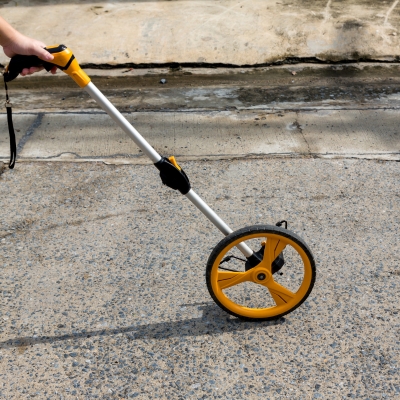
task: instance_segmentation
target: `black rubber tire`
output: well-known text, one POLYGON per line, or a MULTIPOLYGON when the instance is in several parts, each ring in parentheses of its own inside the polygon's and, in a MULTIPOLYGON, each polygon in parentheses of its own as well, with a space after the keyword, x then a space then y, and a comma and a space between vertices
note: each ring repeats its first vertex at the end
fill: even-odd
POLYGON ((243 320, 250 321, 261 321, 276 320, 298 308, 308 297, 312 290, 316 279, 316 268, 314 258, 311 251, 303 239, 289 230, 279 227, 271 225, 253 225, 238 230, 227 236, 218 243, 210 254, 207 264, 206 271, 206 281, 208 290, 215 303, 226 312, 243 320), (215 260, 222 251, 233 242, 240 238, 248 236, 256 233, 267 233, 276 234, 290 239, 302 248, 310 261, 312 272, 312 276, 311 283, 306 293, 299 303, 289 310, 276 316, 265 318, 251 318, 240 315, 230 310, 221 303, 215 295, 211 283, 211 273, 215 260))

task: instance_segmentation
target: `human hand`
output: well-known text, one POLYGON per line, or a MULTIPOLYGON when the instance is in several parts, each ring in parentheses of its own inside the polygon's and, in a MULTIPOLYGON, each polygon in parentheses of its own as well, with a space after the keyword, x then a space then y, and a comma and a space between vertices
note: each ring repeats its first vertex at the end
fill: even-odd
MULTIPOLYGON (((15 34, 3 45, 3 50, 6 55, 11 58, 17 54, 22 55, 35 55, 42 59, 46 61, 52 61, 55 57, 44 49, 45 44, 37 40, 27 37, 16 31, 15 30, 15 34)), ((32 67, 23 69, 21 73, 22 76, 29 75, 39 71, 43 69, 43 67, 32 67)), ((56 73, 57 67, 53 67, 50 71, 54 74, 56 73)))

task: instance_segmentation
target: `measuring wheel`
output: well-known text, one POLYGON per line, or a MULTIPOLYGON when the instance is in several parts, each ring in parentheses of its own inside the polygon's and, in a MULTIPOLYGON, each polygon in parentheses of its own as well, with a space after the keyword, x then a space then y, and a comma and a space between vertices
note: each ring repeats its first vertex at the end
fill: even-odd
POLYGON ((301 238, 286 229, 269 225, 255 225, 238 230, 228 235, 215 247, 210 256, 207 264, 206 275, 207 287, 213 299, 223 310, 242 319, 255 320, 273 320, 291 312, 302 304, 310 293, 314 285, 316 272, 314 259, 309 248, 301 238), (236 246, 243 242, 253 249, 258 260, 254 263, 245 258, 236 246))
MULTIPOLYGON (((308 296, 312 289, 315 279, 315 265, 312 254, 303 240, 288 230, 286 221, 282 221, 275 226, 251 226, 234 232, 192 188, 188 177, 173 156, 167 157, 161 156, 140 134, 97 88, 86 73, 81 68, 72 51, 62 44, 45 48, 53 57, 52 63, 35 56, 14 55, 3 75, 5 83, 13 80, 26 68, 42 66, 49 72, 59 68, 67 74, 96 101, 99 106, 126 132, 159 171, 162 183, 186 196, 226 237, 215 247, 208 261, 206 274, 207 286, 212 297, 219 306, 229 313, 241 318, 253 320, 263 320, 276 319, 296 309, 308 296), (280 227, 285 222, 285 229, 280 227)), ((6 86, 6 101, 10 140, 11 155, 9 167, 13 168, 16 158, 16 150, 15 133, 13 128, 11 106, 6 86)))

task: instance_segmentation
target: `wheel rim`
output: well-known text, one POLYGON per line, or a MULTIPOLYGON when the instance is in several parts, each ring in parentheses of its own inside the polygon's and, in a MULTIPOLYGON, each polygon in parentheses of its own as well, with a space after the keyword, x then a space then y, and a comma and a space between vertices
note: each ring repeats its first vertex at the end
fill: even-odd
POLYGON ((235 240, 230 243, 218 254, 213 263, 210 276, 210 281, 213 293, 216 299, 221 305, 232 313, 243 317, 259 319, 264 319, 273 318, 287 313, 301 304, 310 292, 313 281, 313 268, 309 257, 302 246, 299 245, 296 241, 289 237, 274 233, 262 232, 246 235, 235 240), (264 249, 264 259, 260 264, 248 271, 227 271, 220 268, 221 261, 228 252, 240 243, 246 241, 261 238, 266 241, 264 249), (303 274, 302 281, 297 290, 293 291, 289 289, 279 282, 271 272, 271 265, 274 260, 284 249, 289 247, 297 254, 298 262, 303 274), (266 293, 269 293, 269 305, 265 307, 249 307, 234 299, 227 293, 231 288, 240 286, 247 282, 251 282, 262 287, 267 289, 266 293))

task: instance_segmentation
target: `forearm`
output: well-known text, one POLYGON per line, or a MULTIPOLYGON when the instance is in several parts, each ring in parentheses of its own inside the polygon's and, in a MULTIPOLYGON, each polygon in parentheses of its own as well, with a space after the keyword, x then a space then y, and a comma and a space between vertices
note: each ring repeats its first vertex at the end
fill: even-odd
MULTIPOLYGON (((45 50, 45 44, 40 41, 30 38, 20 33, 0 16, 0 44, 3 48, 5 55, 11 58, 17 55, 34 55, 44 60, 50 61, 54 58, 50 53, 45 50)), ((43 67, 24 68, 20 75, 25 75, 40 71, 43 67)), ((53 67, 52 73, 56 73, 56 67, 53 67)))
POLYGON ((0 16, 0 45, 4 47, 8 45, 15 40, 16 37, 21 34, 17 31, 6 21, 0 16))

